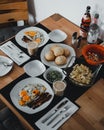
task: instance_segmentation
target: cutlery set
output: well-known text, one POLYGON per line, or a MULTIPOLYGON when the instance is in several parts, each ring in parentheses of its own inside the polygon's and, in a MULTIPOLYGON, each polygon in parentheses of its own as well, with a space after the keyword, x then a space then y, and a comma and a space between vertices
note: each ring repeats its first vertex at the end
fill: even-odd
POLYGON ((12 59, 16 64, 21 65, 25 62, 31 58, 26 54, 13 43, 14 42, 9 41, 6 43, 1 46, 0 45, 0 49, 12 59))
POLYGON ((65 96, 61 101, 46 114, 42 117, 35 123, 40 129, 51 130, 56 130, 69 118, 80 108, 75 104, 73 103, 67 98, 65 96))
POLYGON ((23 56, 21 54, 24 52, 17 50, 15 45, 11 44, 13 46, 7 45, 12 51, 15 51, 18 57, 19 58, 23 58, 23 56), (19 51, 19 52, 18 53, 18 51, 19 51))
POLYGON ((51 119, 47 124, 48 125, 50 125, 54 120, 55 122, 55 119, 59 116, 61 116, 59 115, 66 111, 71 107, 69 106, 65 106, 62 110, 51 119))
POLYGON ((67 100, 64 101, 58 105, 54 111, 51 112, 53 113, 50 113, 43 121, 42 119, 42 123, 44 123, 52 116, 62 107, 69 101, 67 100))

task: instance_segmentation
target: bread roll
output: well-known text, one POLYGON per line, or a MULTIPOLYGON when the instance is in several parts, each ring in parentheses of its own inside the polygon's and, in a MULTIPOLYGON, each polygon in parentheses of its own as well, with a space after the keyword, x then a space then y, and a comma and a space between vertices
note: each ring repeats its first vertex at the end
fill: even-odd
POLYGON ((56 57, 55 62, 57 65, 63 65, 67 63, 67 58, 66 57, 62 55, 63 56, 60 56, 56 57))
POLYGON ((64 48, 64 54, 67 58, 70 54, 70 52, 68 48, 64 48))
POLYGON ((54 51, 55 48, 60 46, 58 45, 54 44, 56 45, 52 45, 50 49, 52 51, 54 51))
POLYGON ((60 47, 55 47, 53 51, 55 56, 59 56, 64 54, 64 48, 63 48, 59 46, 60 47))
POLYGON ((47 61, 54 61, 55 60, 55 56, 53 52, 52 51, 48 51, 47 53, 46 51, 45 58, 47 61))

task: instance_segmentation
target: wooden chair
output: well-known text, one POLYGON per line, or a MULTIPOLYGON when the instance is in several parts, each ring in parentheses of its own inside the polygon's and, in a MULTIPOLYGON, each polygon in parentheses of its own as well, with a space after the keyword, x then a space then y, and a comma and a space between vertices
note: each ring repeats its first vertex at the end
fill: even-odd
POLYGON ((0 0, 0 24, 11 23, 16 22, 22 20, 26 22, 27 22, 28 18, 28 11, 27 0, 0 0))
POLYGON ((17 32, 23 28, 22 26, 27 25, 28 25, 28 15, 29 17, 28 9, 28 5, 27 0, 0 0, 0 43, 6 40, 12 36, 14 36, 17 32), (17 23, 19 22, 22 21, 22 23, 21 27, 16 26, 18 25, 17 23))

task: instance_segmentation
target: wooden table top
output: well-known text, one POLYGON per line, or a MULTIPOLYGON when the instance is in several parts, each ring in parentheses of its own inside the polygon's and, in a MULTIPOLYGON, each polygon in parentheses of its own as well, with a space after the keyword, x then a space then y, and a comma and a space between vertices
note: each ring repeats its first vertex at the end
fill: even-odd
MULTIPOLYGON (((64 124, 59 130, 98 130, 104 130, 104 91, 104 79, 101 79, 89 89, 81 96, 75 101, 81 108, 67 121, 64 124)), ((66 44, 71 45, 71 37, 74 31, 79 32, 79 27, 74 24, 62 16, 58 14, 55 14, 42 21, 40 23, 45 26, 49 29, 51 30, 56 29, 60 29, 65 32, 66 32, 68 36, 66 40, 65 41, 66 44)), ((0 89, 4 88, 6 85, 13 81, 24 73, 24 72, 23 68, 18 66, 19 65, 14 64, 14 66, 11 72, 6 75, 7 76, 0 77, 0 89)), ((15 108, 0 94, 0 99, 12 110, 26 127, 26 129, 30 130, 34 130, 33 129, 27 121, 21 116, 19 112, 17 112, 15 108)), ((79 49, 75 51, 78 57, 81 55, 81 49, 79 49)), ((81 44, 81 46, 83 46, 87 43, 86 42, 84 39, 81 44)), ((0 51, 0 55, 5 55, 4 53, 0 51)))

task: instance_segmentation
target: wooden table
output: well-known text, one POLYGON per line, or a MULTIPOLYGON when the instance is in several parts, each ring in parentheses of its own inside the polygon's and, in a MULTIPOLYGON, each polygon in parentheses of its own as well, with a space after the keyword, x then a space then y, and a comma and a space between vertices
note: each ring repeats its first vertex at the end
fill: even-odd
MULTIPOLYGON (((80 108, 78 112, 73 115, 69 120, 64 123, 64 125, 58 130, 104 130, 104 79, 100 79, 96 84, 91 87, 91 88, 75 101, 81 108, 80 108)), ((45 26, 49 29, 51 30, 56 29, 60 29, 67 33, 68 36, 66 40, 65 41, 66 44, 70 45, 71 43, 71 37, 74 31, 79 32, 79 27, 74 24, 60 15, 59 14, 55 14, 42 21, 40 23, 45 26)), ((6 85, 14 80, 24 73, 24 72, 23 68, 18 66, 15 63, 12 71, 5 76, 4 77, 0 77, 0 89, 4 88, 6 85)), ((10 103, 0 94, 0 98, 15 114, 21 121, 23 123, 27 130, 33 130, 33 129, 30 125, 10 103)), ((78 57, 81 55, 81 49, 75 51, 78 57)), ((86 40, 83 40, 81 44, 81 47, 85 45, 86 44, 86 40)), ((4 53, 0 51, 0 55, 5 55, 4 53)))

